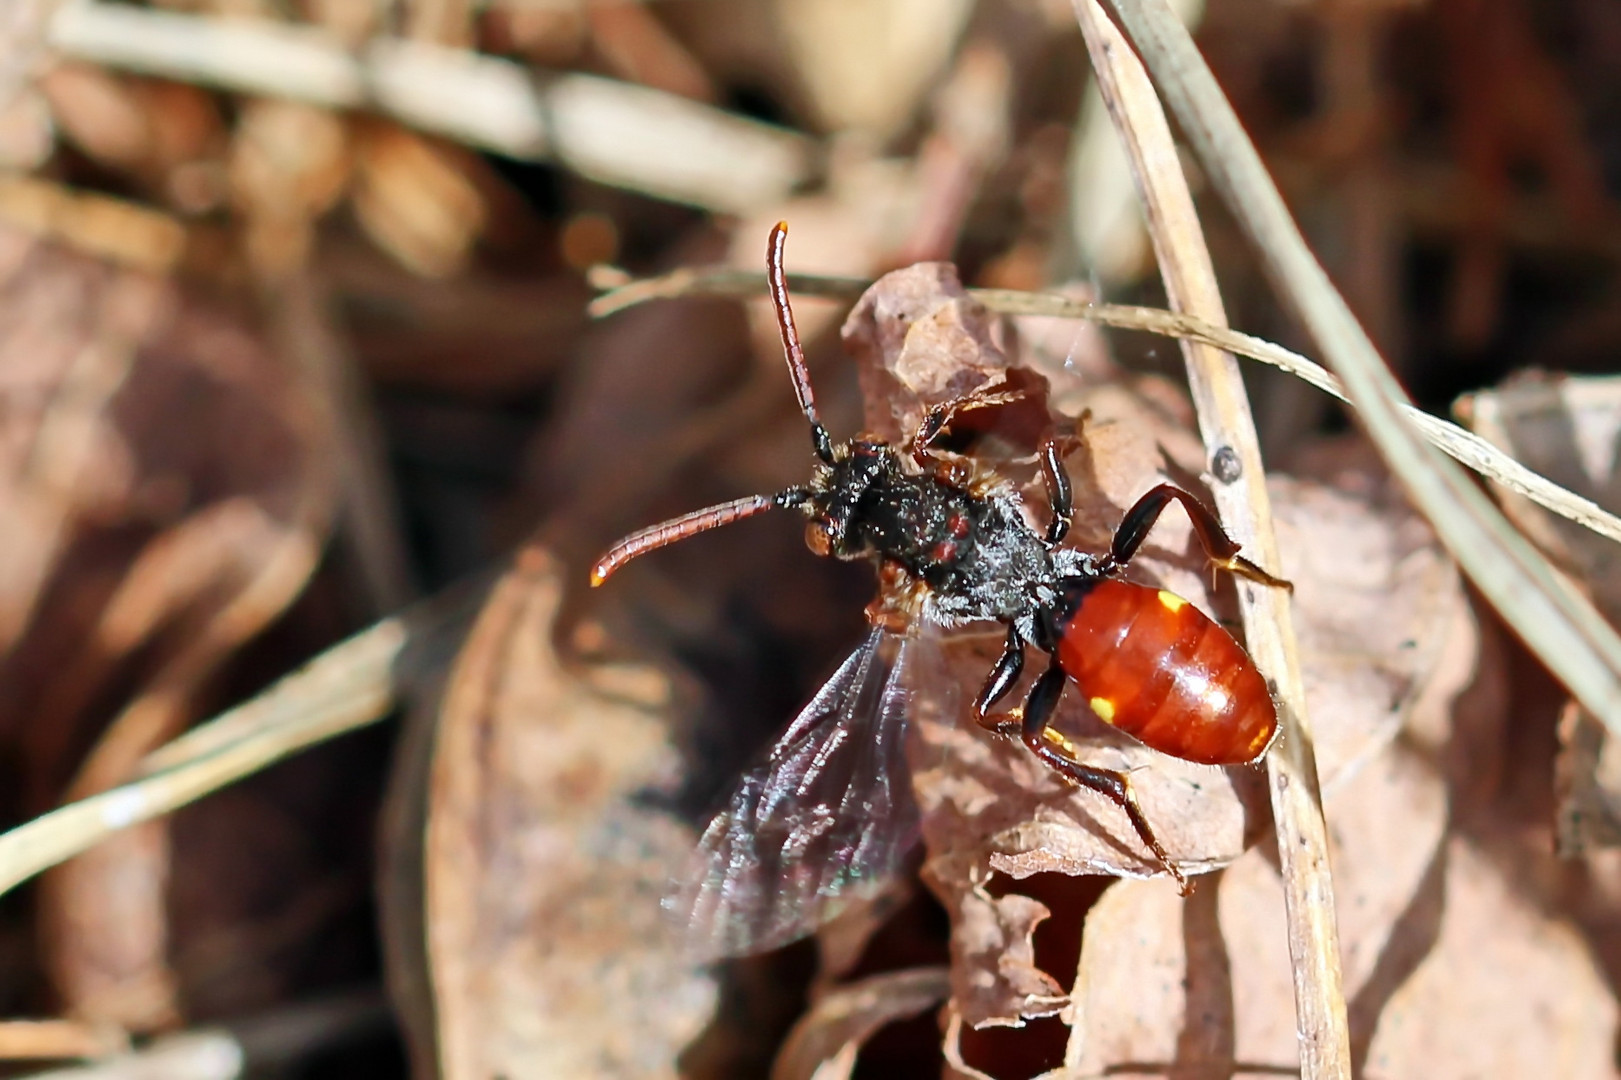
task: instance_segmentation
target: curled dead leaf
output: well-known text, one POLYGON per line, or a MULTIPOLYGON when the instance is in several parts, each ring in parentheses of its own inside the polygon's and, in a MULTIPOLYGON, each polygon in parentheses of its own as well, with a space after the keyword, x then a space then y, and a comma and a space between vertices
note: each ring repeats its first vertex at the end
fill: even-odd
POLYGON ((849 1080, 862 1044, 886 1024, 913 1016, 946 997, 950 990, 947 970, 940 966, 888 972, 843 985, 821 997, 791 1030, 772 1067, 771 1080, 849 1080))
MULTIPOLYGON (((495 589, 456 660, 442 704, 431 778, 425 850, 426 926, 441 1075, 450 1080, 482 1080, 490 1076, 673 1075, 676 1055, 706 1023, 714 1006, 714 983, 688 966, 680 935, 664 918, 659 902, 675 869, 684 863, 693 841, 689 831, 642 802, 642 793, 670 785, 678 760, 656 715, 624 696, 607 694, 565 670, 552 650, 550 634, 561 591, 558 565, 532 549, 495 589)), ((645 699, 649 673, 630 672, 645 699)))

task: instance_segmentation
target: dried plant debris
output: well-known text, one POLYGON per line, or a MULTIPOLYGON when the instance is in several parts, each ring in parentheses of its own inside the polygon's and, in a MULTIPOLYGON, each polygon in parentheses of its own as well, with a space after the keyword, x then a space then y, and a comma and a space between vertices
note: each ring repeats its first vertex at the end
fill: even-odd
MULTIPOLYGON (((1621 379, 1558 376, 1532 372, 1522 374, 1495 390, 1465 395, 1454 406, 1463 423, 1531 468, 1609 510, 1621 509, 1621 475, 1615 449, 1621 433, 1621 379)), ((1555 769, 1560 799, 1557 834, 1560 851, 1568 856, 1621 843, 1621 750, 1595 717, 1571 702, 1558 724, 1561 750, 1555 769)), ((1514 523, 1575 578, 1611 622, 1621 621, 1621 547, 1500 488, 1496 494, 1514 523)))
POLYGON ((948 973, 943 967, 928 967, 884 973, 841 986, 820 997, 789 1033, 772 1067, 771 1080, 847 1080, 852 1074, 860 1048, 880 1027, 913 1016, 943 1000, 950 992, 948 973))
MULTIPOLYGON (((1547 857, 1492 808, 1498 797, 1459 766, 1505 718, 1507 697, 1489 676, 1420 721, 1337 787, 1327 800, 1356 1069, 1365 1076, 1609 1075, 1618 1013, 1613 995, 1569 920, 1555 912, 1532 879, 1547 857), (1484 845, 1451 824, 1460 818, 1477 822, 1471 833, 1497 837, 1484 845)), ((1255 849, 1210 879, 1184 904, 1164 882, 1120 882, 1090 911, 1073 992, 1075 1024, 1061 1076, 1197 1074, 1272 1075, 1298 1067, 1289 964, 1281 933, 1282 890, 1264 849, 1255 849)), ((1473 650, 1464 648, 1446 666, 1471 668, 1473 650)))
MULTIPOLYGON (((940 455, 1012 483, 1038 529, 1049 515, 1037 454, 1047 436, 1063 438, 1077 508, 1067 544, 1099 553, 1138 496, 1167 480, 1198 494, 1208 462, 1170 340, 1075 319, 994 316, 971 287, 1124 299, 1155 287, 1141 224, 1093 229, 1132 201, 1127 170, 1093 167, 1120 143, 1091 90, 1073 5, 1059 0, 726 0, 651 4, 564 0, 0 0, 0 824, 9 827, 175 759, 163 746, 202 713, 231 706, 407 598, 476 573, 477 629, 446 618, 384 677, 375 653, 333 652, 346 694, 411 697, 413 720, 377 728, 118 835, 47 873, 0 913, 0 1069, 47 1044, 94 1075, 394 1073, 381 1041, 328 1064, 301 1037, 249 1038, 255 1017, 319 1006, 334 985, 376 1002, 384 978, 419 1077, 682 1075, 701 1080, 915 1076, 1268 1076, 1299 1071, 1284 912, 1262 770, 1190 766, 1122 737, 1069 688, 1052 732, 1085 762, 1127 770, 1149 820, 1198 888, 1183 901, 1114 803, 1061 782, 1017 741, 978 730, 967 713, 1003 642, 974 628, 911 641, 906 722, 846 741, 887 757, 895 801, 871 807, 923 839, 823 910, 768 874, 794 933, 836 910, 811 941, 704 969, 659 909, 691 864, 699 820, 862 637, 871 568, 812 557, 792 515, 772 514, 630 566, 612 596, 588 592, 583 562, 629 529, 804 478, 807 451, 767 298, 687 297, 589 321, 590 268, 687 289, 659 271, 724 262, 757 280, 761 237, 786 217, 794 273, 886 276, 854 305, 806 295, 798 313, 821 413, 837 437, 865 431, 902 446, 930 406, 970 395, 941 438, 940 455), (388 940, 380 972, 367 890, 380 851, 388 940), (372 836, 380 788, 392 776, 387 835, 372 836), (494 570, 523 536, 543 538, 504 575, 494 570), (54 1044, 23 1019, 56 1009, 54 1044)), ((1493 621, 1476 618, 1456 571, 1362 439, 1319 437, 1332 408, 1314 387, 1269 371, 1250 381, 1287 579, 1331 832, 1357 1076, 1591 1075, 1614 1070, 1621 949, 1621 748, 1493 621)), ((1607 1, 1385 4, 1176 3, 1335 281, 1422 409, 1528 363, 1616 371, 1621 222, 1601 164, 1619 159, 1613 92, 1621 39, 1607 1)), ((1611 510, 1620 510, 1621 382, 1525 374, 1456 407, 1501 452, 1611 510)), ((1234 630, 1245 583, 1210 576, 1182 509, 1170 508, 1129 570, 1234 630)), ((1506 513, 1613 620, 1621 619, 1617 548, 1502 491, 1506 513)), ((1282 317, 1239 232, 1211 219, 1206 237, 1234 323, 1272 337, 1282 317)), ((775 870, 771 834, 736 848, 775 870)), ((838 870, 814 856, 800 879, 838 870)))
POLYGON ((442 704, 430 789, 426 847, 426 930, 437 1023, 440 1074, 449 1080, 483 1080, 491 1076, 673 1075, 676 1052, 698 1034, 715 1006, 713 982, 689 967, 679 931, 663 917, 658 899, 692 847, 692 833, 637 798, 670 783, 677 759, 654 712, 669 694, 662 680, 649 671, 629 668, 602 671, 588 684, 560 666, 549 637, 561 590, 557 563, 532 548, 496 588, 456 661, 442 704))
MULTIPOLYGON (((1621 433, 1621 380, 1614 378, 1582 378, 1531 372, 1522 374, 1497 389, 1465 395, 1453 407, 1464 424, 1529 467, 1611 511, 1621 509, 1621 473, 1615 453, 1621 433)), ((1596 602, 1611 620, 1621 617, 1621 548, 1508 492, 1499 495, 1514 522, 1592 591, 1596 602)))
MULTIPOLYGON (((7 230, 0 233, 0 353, 7 376, 6 464, 0 470, 1 528, 9 556, 0 589, 0 641, 10 648, 0 678, 5 690, 0 730, 27 771, 19 777, 20 801, 32 811, 104 790, 131 777, 142 757, 195 719, 209 681, 229 658, 290 605, 314 569, 332 511, 333 485, 324 460, 331 429, 313 392, 251 326, 164 280, 124 271, 7 230)), ((168 824, 154 823, 132 831, 48 875, 41 911, 44 960, 56 991, 76 1015, 138 1031, 162 1028, 177 1020, 179 983, 169 967, 168 824)))
POLYGON ((863 294, 846 320, 842 333, 845 346, 856 362, 866 408, 865 427, 884 439, 898 444, 910 436, 927 406, 965 396, 999 379, 1011 363, 999 339, 1006 324, 965 292, 954 266, 943 263, 922 263, 885 275, 863 294))
POLYGON ((1555 785, 1559 800, 1556 834, 1561 855, 1576 856, 1594 850, 1621 846, 1621 744, 1609 734, 1608 729, 1594 716, 1573 700, 1565 704, 1558 725, 1560 751, 1555 763, 1555 785))

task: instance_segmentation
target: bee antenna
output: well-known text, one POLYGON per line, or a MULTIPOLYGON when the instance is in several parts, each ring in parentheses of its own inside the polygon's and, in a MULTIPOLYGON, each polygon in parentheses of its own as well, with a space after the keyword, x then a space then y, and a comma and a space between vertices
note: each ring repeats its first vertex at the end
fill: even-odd
POLYGON ((625 564, 639 556, 707 531, 756 515, 774 507, 791 508, 802 504, 810 495, 804 489, 791 488, 774 495, 754 495, 689 513, 627 535, 609 548, 592 567, 590 580, 593 587, 600 585, 625 564))
POLYGON ((789 302, 784 256, 785 243, 788 227, 786 221, 779 221, 770 234, 767 252, 768 284, 798 404, 810 425, 816 456, 825 463, 831 464, 833 460, 833 444, 816 411, 813 391, 804 354, 789 302))

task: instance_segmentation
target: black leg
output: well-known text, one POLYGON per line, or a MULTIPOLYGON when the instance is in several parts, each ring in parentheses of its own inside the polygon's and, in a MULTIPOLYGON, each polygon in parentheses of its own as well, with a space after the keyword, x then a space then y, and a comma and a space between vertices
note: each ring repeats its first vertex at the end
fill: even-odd
POLYGON ((956 455, 934 450, 933 446, 962 406, 963 399, 956 399, 930 407, 913 435, 908 447, 911 458, 922 468, 928 470, 942 482, 959 486, 968 482, 971 475, 970 466, 956 455))
POLYGON ((1024 389, 981 390, 934 405, 926 413, 912 436, 908 449, 914 461, 922 467, 938 467, 941 459, 932 449, 934 443, 958 415, 981 409, 1012 404, 1027 397, 1024 389))
POLYGON ((1184 874, 1173 864, 1138 803, 1127 774, 1084 764, 1060 747, 1060 742, 1049 737, 1048 726, 1063 691, 1067 676, 1055 657, 1030 692, 1024 710, 1021 738, 1028 749, 1050 768, 1073 783, 1104 795, 1123 809, 1140 839, 1177 883, 1181 893, 1186 896, 1191 888, 1184 874))
POLYGON ((943 431, 956 411, 956 401, 950 401, 932 406, 924 416, 914 433, 909 445, 909 451, 914 460, 920 465, 928 465, 932 457, 930 451, 933 444, 943 431))
POLYGON ((1050 434, 1042 440, 1039 454, 1043 477, 1047 491, 1052 516, 1048 526, 1045 539, 1048 546, 1055 546, 1063 540, 1070 527, 1073 514, 1073 499, 1068 475, 1063 464, 1065 442, 1050 434))
POLYGON ((1022 725, 1022 719, 1017 715, 990 716, 990 710, 1011 691, 1022 673, 1025 645, 1015 628, 1010 626, 1004 651, 987 677, 973 705, 973 717, 980 725, 1003 734, 1016 734, 1022 725))
POLYGON ((1262 584, 1292 590, 1292 583, 1272 575, 1239 554, 1240 546, 1225 533, 1214 513, 1191 493, 1168 483, 1156 486, 1140 498, 1124 515, 1112 541, 1108 569, 1123 567, 1133 558, 1163 511, 1173 500, 1180 503, 1190 518, 1197 538, 1213 565, 1262 584))

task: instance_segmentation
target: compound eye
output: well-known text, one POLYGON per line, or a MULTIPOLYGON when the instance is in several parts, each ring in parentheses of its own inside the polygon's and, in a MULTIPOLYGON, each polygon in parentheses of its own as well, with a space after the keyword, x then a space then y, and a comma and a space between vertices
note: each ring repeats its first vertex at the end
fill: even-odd
POLYGON ((812 521, 807 525, 805 533, 805 540, 811 551, 820 556, 829 556, 832 551, 834 539, 831 529, 826 522, 812 521))

